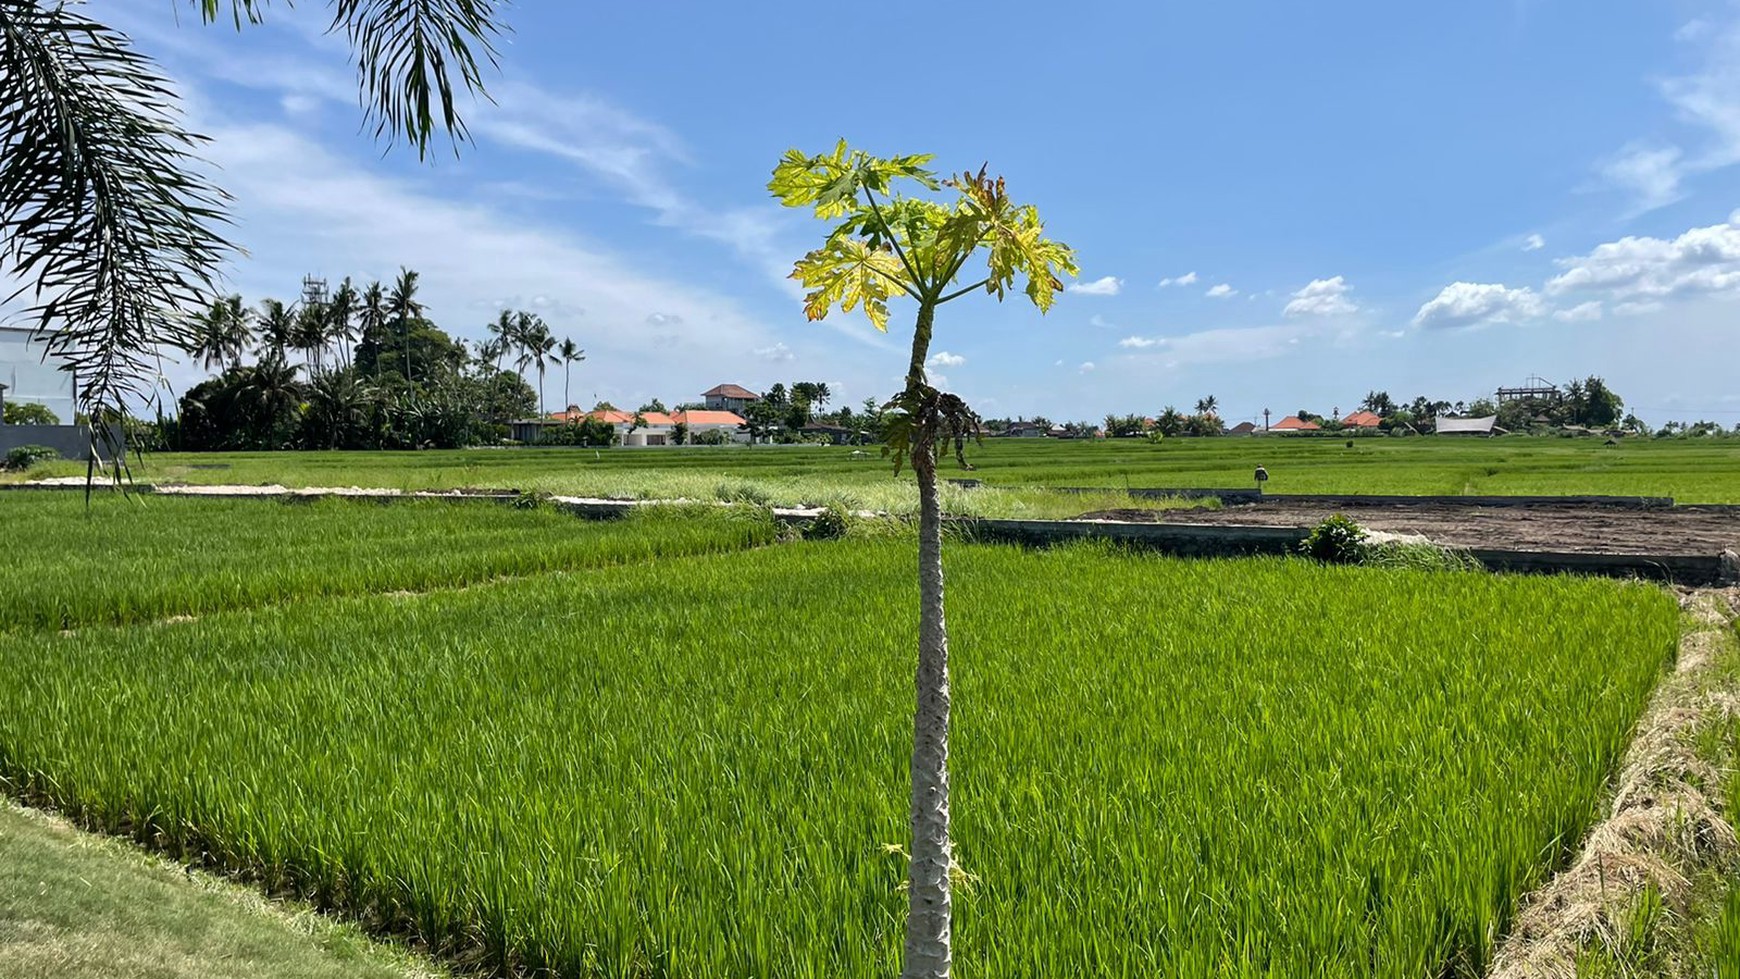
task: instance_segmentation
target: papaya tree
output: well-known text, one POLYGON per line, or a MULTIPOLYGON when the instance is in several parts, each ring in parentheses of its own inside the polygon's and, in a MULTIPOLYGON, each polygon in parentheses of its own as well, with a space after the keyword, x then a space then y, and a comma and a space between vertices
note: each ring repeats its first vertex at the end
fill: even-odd
POLYGON ((911 789, 908 908, 903 947, 902 977, 945 977, 951 966, 951 875, 954 865, 950 832, 948 749, 950 699, 941 540, 942 521, 936 476, 938 448, 951 439, 961 464, 964 437, 978 435, 978 418, 959 397, 929 385, 925 368, 938 306, 977 292, 1002 300, 1017 285, 1043 314, 1063 286, 1058 275, 1078 273, 1071 248, 1046 238, 1037 208, 1011 201, 1001 177, 988 177, 986 168, 940 180, 928 169, 929 154, 877 158, 840 141, 832 152, 810 157, 790 149, 775 167, 768 188, 785 206, 811 208, 818 218, 836 223, 823 244, 797 261, 791 276, 806 288, 805 313, 811 321, 861 308, 876 329, 887 332, 891 300, 905 295, 917 308, 905 386, 887 405, 887 441, 896 470, 909 463, 917 480, 920 500, 918 559, 920 611, 911 789))

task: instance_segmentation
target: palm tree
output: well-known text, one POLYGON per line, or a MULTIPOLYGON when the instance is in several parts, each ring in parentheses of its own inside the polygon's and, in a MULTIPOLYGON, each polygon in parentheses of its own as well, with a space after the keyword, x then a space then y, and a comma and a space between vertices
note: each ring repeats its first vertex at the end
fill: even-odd
POLYGON ((387 300, 387 316, 397 327, 404 352, 405 368, 405 378, 408 383, 412 381, 411 347, 409 337, 410 321, 423 317, 424 305, 415 298, 418 282, 418 272, 402 267, 401 271, 387 300))
POLYGON ((388 317, 383 287, 379 281, 372 281, 362 294, 358 311, 359 342, 371 345, 374 351, 374 372, 377 382, 380 375, 380 365, 384 334, 388 317))
POLYGON ((545 403, 543 393, 543 386, 546 368, 556 363, 556 358, 552 354, 557 342, 542 319, 533 316, 531 324, 521 341, 524 354, 524 363, 536 366, 538 378, 539 408, 540 417, 544 414, 545 403))
POLYGON ((572 403, 570 399, 570 369, 573 362, 582 362, 586 359, 584 350, 578 347, 572 338, 564 338, 556 352, 558 357, 564 365, 564 399, 563 403, 564 411, 572 403))
POLYGON ((495 365, 498 373, 501 369, 501 360, 510 349, 517 345, 518 327, 513 312, 503 308, 499 313, 496 321, 488 325, 487 329, 493 334, 498 342, 495 348, 495 365))
POLYGON ((370 410, 375 391, 362 383, 354 371, 348 368, 321 373, 313 379, 307 389, 309 431, 315 433, 324 448, 335 449, 353 441, 350 436, 361 432, 368 424, 370 410))
POLYGON ((196 342, 189 352, 192 356, 202 359, 204 368, 208 370, 228 364, 233 367, 240 365, 240 360, 253 341, 249 321, 250 314, 239 295, 232 295, 213 301, 205 312, 196 316, 196 342))
POLYGON ((327 342, 328 330, 325 311, 321 305, 304 304, 297 312, 291 338, 291 346, 302 352, 312 374, 319 371, 322 363, 322 355, 327 342))
POLYGON ((256 417, 271 426, 266 433, 269 448, 282 448, 282 428, 301 399, 302 387, 297 378, 298 366, 286 362, 281 351, 269 352, 262 360, 250 368, 237 393, 240 400, 256 412, 256 417))
POLYGON ((334 344, 339 352, 344 366, 349 367, 352 362, 350 347, 355 337, 352 321, 357 313, 358 295, 348 275, 333 293, 327 304, 326 332, 328 341, 334 344))
MULTIPOLYGON (((48 350, 79 376, 80 401, 88 412, 124 411, 128 395, 149 396, 162 348, 191 349, 197 324, 170 311, 204 306, 236 247, 222 236, 228 202, 200 160, 201 138, 185 129, 174 83, 126 35, 89 17, 86 5, 45 0, 8 0, 0 8, 0 106, 0 238, 9 272, 41 299, 26 310, 48 350)), ((415 0, 350 0, 334 4, 333 32, 346 40, 357 71, 364 117, 384 143, 408 142, 423 157, 441 131, 463 141, 467 131, 458 109, 466 96, 481 93, 484 70, 496 61, 493 38, 501 30, 500 3, 415 0)), ((268 0, 203 0, 195 5, 205 21, 232 17, 238 28, 258 22, 268 0)))
POLYGON ((260 326, 259 339, 259 352, 263 359, 284 359, 286 350, 294 345, 296 326, 295 319, 285 304, 279 300, 269 298, 261 301, 258 317, 260 326))
POLYGON ((1214 415, 1218 406, 1218 402, 1215 396, 1211 395, 1198 401, 1195 406, 1197 414, 1206 416, 1210 416, 1214 415))

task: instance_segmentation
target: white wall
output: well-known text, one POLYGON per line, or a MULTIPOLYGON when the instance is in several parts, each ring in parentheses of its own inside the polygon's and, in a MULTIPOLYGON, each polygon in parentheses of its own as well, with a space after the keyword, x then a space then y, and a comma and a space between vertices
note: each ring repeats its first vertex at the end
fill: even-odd
POLYGON ((72 374, 58 369, 58 361, 51 359, 45 363, 43 359, 44 348, 42 344, 28 342, 32 331, 9 327, 0 327, 0 383, 8 386, 3 398, 10 403, 37 403, 46 405, 65 424, 72 424, 75 410, 72 374))

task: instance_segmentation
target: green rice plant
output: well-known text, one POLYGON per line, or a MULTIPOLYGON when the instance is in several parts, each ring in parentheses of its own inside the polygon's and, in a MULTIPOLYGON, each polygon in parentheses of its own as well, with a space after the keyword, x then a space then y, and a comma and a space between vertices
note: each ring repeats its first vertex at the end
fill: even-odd
MULTIPOLYGON (((1547 439, 1519 436, 1485 440, 1442 438, 1358 438, 1352 451, 1341 440, 1310 438, 1171 438, 1158 445, 1141 440, 988 439, 968 450, 977 477, 990 487, 1249 488, 1254 467, 1266 467, 1268 493, 1475 494, 1590 494, 1672 496, 1681 502, 1740 503, 1740 438, 1632 441, 1609 447, 1594 439, 1547 439)), ((443 489, 458 487, 513 488, 570 495, 710 499, 722 479, 757 482, 781 505, 815 502, 846 492, 862 497, 868 509, 893 509, 916 495, 912 479, 893 477, 876 449, 808 445, 665 448, 650 451, 599 449, 488 449, 414 452, 150 453, 133 471, 142 480, 306 486, 368 486, 443 489)), ((30 474, 84 476, 83 463, 45 462, 30 474)), ((24 479, 24 474, 0 474, 0 482, 24 479)))
POLYGON ((620 522, 590 523, 545 505, 529 511, 486 501, 327 499, 226 499, 97 495, 88 510, 80 493, 14 491, 0 495, 0 526, 5 527, 6 560, 0 564, 0 632, 150 621, 317 596, 456 587, 498 578, 621 565, 679 555, 739 549, 773 540, 773 526, 766 514, 670 512, 656 506, 620 522))
MULTIPOLYGON (((848 539, 687 557, 415 595, 312 600, 146 627, 0 636, 0 769, 11 792, 60 807, 89 824, 253 877, 486 969, 584 976, 887 976, 900 944, 904 836, 913 634, 909 543, 848 539)), ((1603 787, 1679 635, 1675 603, 1660 589, 1602 581, 1326 567, 1295 559, 1185 562, 1081 546, 1042 551, 961 544, 951 562, 957 859, 971 886, 957 894, 957 969, 969 976, 1464 977, 1481 976, 1522 895, 1568 861, 1599 810, 1603 787)))

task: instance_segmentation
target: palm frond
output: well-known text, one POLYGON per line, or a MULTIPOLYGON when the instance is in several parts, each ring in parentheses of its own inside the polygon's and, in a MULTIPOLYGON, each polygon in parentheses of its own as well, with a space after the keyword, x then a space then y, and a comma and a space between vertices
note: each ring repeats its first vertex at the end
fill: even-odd
MULTIPOLYGON (((333 12, 328 32, 346 36, 352 49, 364 111, 378 138, 405 139, 424 158, 438 128, 459 143, 469 138, 457 102, 458 91, 485 98, 483 70, 499 65, 494 39, 506 29, 500 11, 506 0, 328 0, 333 12)), ((193 0, 206 23, 218 20, 227 8, 236 27, 261 23, 269 0, 193 0)))
POLYGON ((225 195, 204 179, 196 152, 203 138, 182 128, 175 95, 164 75, 123 36, 58 1, 0 0, 0 258, 25 284, 9 298, 31 295, 29 313, 50 354, 63 362, 78 380, 80 404, 94 417, 124 411, 128 396, 151 400, 159 349, 189 347, 196 326, 186 314, 206 306, 219 265, 234 248, 215 230, 225 222, 225 195))

